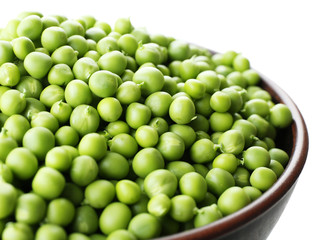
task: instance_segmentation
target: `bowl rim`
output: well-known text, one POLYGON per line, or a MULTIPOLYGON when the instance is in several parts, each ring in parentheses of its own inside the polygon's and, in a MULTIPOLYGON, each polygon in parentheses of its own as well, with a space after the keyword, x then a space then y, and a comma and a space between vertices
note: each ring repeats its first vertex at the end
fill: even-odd
MULTIPOLYGON (((235 230, 260 216, 269 209, 273 207, 295 184, 305 165, 309 146, 309 140, 308 133, 304 118, 296 105, 289 95, 274 82, 257 70, 261 79, 260 85, 269 92, 275 101, 286 104, 292 113, 293 121, 291 126, 292 130, 292 137, 293 143, 290 156, 290 159, 283 173, 272 187, 262 194, 262 196, 257 199, 238 211, 232 214, 222 218, 214 222, 202 227, 193 229, 167 236, 156 238, 154 239, 169 240, 194 239, 202 239, 206 236, 208 237, 223 236, 235 230)), ((217 53, 215 51, 209 50, 213 54, 217 53)))

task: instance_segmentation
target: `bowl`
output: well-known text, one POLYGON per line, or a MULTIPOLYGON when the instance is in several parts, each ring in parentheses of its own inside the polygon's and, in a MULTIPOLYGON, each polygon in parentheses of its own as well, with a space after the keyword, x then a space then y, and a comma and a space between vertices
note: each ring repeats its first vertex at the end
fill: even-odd
POLYGON ((267 238, 278 221, 288 202, 293 192, 306 161, 307 157, 309 142, 307 128, 303 116, 294 102, 276 83, 260 73, 261 79, 260 85, 272 95, 274 101, 283 103, 287 105, 292 112, 293 122, 291 126, 278 132, 276 143, 278 147, 284 149, 289 154, 290 158, 289 162, 286 167, 284 172, 273 186, 260 197, 242 209, 234 213, 203 227, 190 230, 169 236, 158 238, 160 240, 181 240, 185 239, 204 240, 244 240, 248 239, 257 240, 263 240, 267 238))

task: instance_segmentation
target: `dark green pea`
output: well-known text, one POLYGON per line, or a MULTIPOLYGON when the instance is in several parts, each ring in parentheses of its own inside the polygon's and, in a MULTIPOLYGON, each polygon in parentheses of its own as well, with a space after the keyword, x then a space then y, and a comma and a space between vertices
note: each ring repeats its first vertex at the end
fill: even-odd
POLYGON ((68 199, 70 201, 76 206, 79 206, 82 201, 83 201, 84 197, 84 193, 81 187, 71 182, 66 182, 65 186, 60 196, 62 198, 68 199))

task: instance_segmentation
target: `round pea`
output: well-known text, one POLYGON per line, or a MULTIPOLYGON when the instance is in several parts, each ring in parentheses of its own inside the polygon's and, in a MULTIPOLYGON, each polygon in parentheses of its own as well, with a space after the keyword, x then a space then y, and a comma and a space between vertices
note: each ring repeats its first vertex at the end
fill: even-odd
POLYGON ((182 96, 174 99, 170 105, 169 110, 169 115, 170 117, 175 123, 180 124, 186 124, 190 123, 195 116, 195 108, 194 104, 191 99, 187 97, 182 96))
POLYGON ((38 170, 33 179, 32 184, 32 188, 35 193, 48 200, 56 198, 61 194, 64 188, 65 183, 65 179, 63 175, 58 171, 52 168, 48 167, 43 167, 38 170))
POLYGON ((0 110, 5 114, 8 116, 21 113, 25 108, 26 106, 26 100, 24 94, 15 89, 10 89, 2 94, 0 104, 0 110))
POLYGON ((140 213, 132 218, 128 226, 128 230, 134 234, 138 239, 149 239, 154 238, 160 236, 161 231, 161 227, 160 222, 156 217, 148 213, 140 213))
POLYGON ((79 35, 83 36, 85 34, 85 30, 83 25, 79 22, 75 20, 72 20, 68 19, 60 23, 60 27, 64 30, 68 38, 69 37, 73 35, 79 35))
POLYGON ((221 153, 215 158, 212 164, 213 168, 220 168, 225 170, 231 173, 232 174, 235 172, 239 164, 239 161, 234 154, 228 153, 221 153))
POLYGON ((205 195, 207 191, 207 183, 205 179, 199 173, 195 172, 190 172, 185 174, 180 178, 179 183, 179 187, 182 194, 188 195, 192 197, 197 202, 201 202, 205 197, 205 195))
POLYGON ((113 137, 117 135, 117 134, 124 133, 129 133, 130 128, 129 127, 127 123, 123 121, 119 120, 111 122, 105 128, 109 135, 109 137, 113 137))
POLYGON ((21 77, 20 81, 16 86, 15 88, 24 94, 26 98, 34 98, 38 99, 43 89, 42 85, 40 81, 32 77, 28 76, 25 76, 21 77))
POLYGON ((121 229, 126 229, 131 219, 132 215, 130 208, 125 204, 120 202, 113 202, 106 206, 101 213, 99 219, 99 227, 103 234, 109 235, 116 230, 121 229))
POLYGON ((217 196, 221 196, 222 193, 227 189, 234 186, 235 185, 235 181, 232 175, 227 171, 223 169, 219 168, 214 168, 210 170, 209 171, 205 177, 207 184, 208 188, 210 192, 217 196))
POLYGON ((200 139, 193 143, 190 149, 190 156, 192 161, 196 163, 206 163, 212 161, 216 155, 216 147, 214 143, 209 139, 203 138, 205 139, 200 139))
POLYGON ((259 167, 268 167, 270 163, 271 158, 269 152, 265 149, 262 147, 256 146, 252 146, 243 152, 243 163, 246 168, 250 170, 254 170, 259 167))
POLYGON ((51 55, 51 58, 54 64, 67 64, 71 69, 77 60, 78 60, 77 55, 78 57, 78 52, 73 49, 72 47, 68 45, 64 45, 54 50, 51 55))
POLYGON ((120 117, 123 111, 122 107, 120 103, 116 98, 112 97, 108 97, 104 98, 99 102, 97 106, 97 110, 99 115, 104 121, 108 122, 112 122, 117 121, 120 117))
POLYGON ((127 82, 123 82, 117 89, 116 93, 116 97, 120 102, 122 104, 128 105, 134 102, 138 102, 141 97, 141 85, 134 83, 136 82, 130 81, 125 81, 127 82))
POLYGON ((218 200, 218 206, 221 212, 224 216, 231 214, 239 210, 244 207, 251 202, 249 197, 242 188, 236 186, 232 186, 226 190, 222 193, 218 200))
POLYGON ((31 225, 40 223, 44 218, 46 213, 46 203, 44 199, 40 196, 38 194, 32 193, 25 193, 27 194, 23 194, 18 198, 15 213, 15 217, 18 222, 26 223, 31 225))
POLYGON ((183 155, 185 151, 185 145, 183 139, 176 134, 172 132, 167 132, 163 134, 159 137, 159 141, 157 145, 157 148, 160 152, 164 158, 164 159, 168 161, 172 161, 179 160, 183 155))
POLYGON ((131 180, 125 179, 118 181, 115 186, 115 190, 117 199, 121 202, 127 204, 133 204, 139 201, 141 194, 141 190, 138 184, 135 182, 131 180))
POLYGON ((136 129, 141 126, 144 125, 148 124, 151 118, 151 109, 146 105, 141 103, 135 102, 129 105, 126 110, 126 121, 131 128, 136 129))
POLYGON ((175 195, 171 200, 171 208, 169 213, 171 217, 175 220, 179 222, 186 222, 190 221, 194 217, 196 209, 196 203, 194 199, 191 196, 187 195, 175 195))
POLYGON ((32 40, 37 40, 41 35, 43 28, 42 21, 40 17, 36 15, 31 15, 22 19, 20 23, 18 24, 17 29, 17 33, 19 37, 24 36, 29 38, 32 40))
POLYGON ((150 173, 155 170, 160 169, 164 167, 164 160, 162 155, 160 151, 155 148, 150 147, 148 148, 144 148, 137 152, 133 159, 132 163, 132 167, 136 175, 140 177, 144 178, 150 173))
POLYGON ((88 133, 94 132, 98 129, 100 121, 100 118, 98 113, 96 109, 93 107, 89 105, 82 104, 74 108, 70 117, 70 125, 78 132, 80 136, 82 136, 88 133))
POLYGON ((194 79, 189 79, 185 82, 184 87, 184 91, 188 94, 194 99, 200 99, 204 96, 206 91, 206 87, 204 83, 198 80, 194 79))
POLYGON ((218 142, 219 146, 222 152, 227 153, 231 153, 235 155, 236 155, 242 152, 244 148, 245 144, 245 142, 243 134, 238 130, 231 129, 226 131, 219 137, 218 142))
POLYGON ((2 233, 2 239, 5 240, 9 240, 13 239, 18 240, 30 240, 34 239, 34 234, 31 226, 30 225, 18 222, 11 222, 7 223, 2 233))
POLYGON ((109 181, 100 179, 93 182, 88 185, 85 189, 85 198, 87 203, 94 208, 101 209, 106 207, 113 200, 116 193, 114 185, 109 181))
POLYGON ((18 195, 16 190, 14 186, 8 183, 4 182, 0 182, 0 219, 3 219, 11 215, 15 209, 16 203, 16 202, 18 195))
POLYGON ((79 136, 76 130, 70 126, 62 126, 56 131, 55 135, 55 139, 56 145, 60 145, 58 146, 64 145, 75 146, 78 144, 79 140, 79 136))
POLYGON ((59 125, 58 120, 49 112, 45 111, 41 111, 39 112, 34 114, 31 118, 31 127, 44 127, 55 133, 59 127, 59 125))
POLYGON ((149 198, 151 198, 156 195, 161 193, 165 194, 169 197, 173 197, 175 193, 178 185, 178 182, 176 177, 173 173, 168 170, 164 169, 158 169, 149 173, 144 180, 144 189, 149 198))
POLYGON ((7 134, 13 138, 17 143, 21 143, 23 138, 25 134, 30 128, 30 124, 28 120, 23 116, 18 114, 14 114, 14 115, 9 116, 5 122, 3 127, 7 130, 7 134))
POLYGON ((293 121, 292 116, 292 114, 289 108, 285 105, 281 103, 279 103, 275 105, 270 109, 269 120, 272 125, 278 128, 285 128, 289 126, 292 122, 293 121))
POLYGON ((89 81, 88 83, 91 91, 96 95, 103 98, 113 96, 116 92, 118 85, 118 84, 117 80, 118 76, 109 71, 105 70, 101 70, 94 73, 90 76, 89 81))
POLYGON ((29 74, 33 77, 37 79, 41 79, 47 75, 53 63, 51 57, 44 53, 35 51, 30 53, 25 57, 24 62, 24 67, 29 74))
POLYGON ((159 136, 168 131, 169 127, 168 122, 163 118, 159 117, 155 117, 150 120, 149 125, 157 130, 159 136))
POLYGON ((143 125, 137 129, 135 134, 135 138, 137 142, 140 146, 145 148, 148 147, 153 147, 158 143, 158 139, 159 139, 158 133, 155 128, 152 127, 147 125, 143 125))
POLYGON ((157 217, 162 217, 166 215, 169 211, 171 206, 171 201, 169 197, 167 195, 163 194, 160 194, 153 196, 149 201, 147 205, 148 212, 157 217))
POLYGON ((15 56, 13 51, 13 47, 11 43, 9 41, 1 40, 0 41, 0 65, 1 65, 7 62, 11 62, 13 61, 15 56))
POLYGON ((0 82, 2 86, 5 86, 12 87, 18 84, 20 80, 20 72, 18 68, 15 64, 11 63, 7 62, 9 63, 5 63, 0 66, 0 82))
POLYGON ((99 170, 96 161, 91 157, 87 155, 82 155, 73 159, 72 164, 70 170, 70 176, 72 181, 76 184, 80 186, 86 186, 90 183, 96 179, 99 170))
POLYGON ((215 112, 211 114, 209 120, 210 124, 210 128, 215 132, 224 132, 230 129, 232 126, 234 122, 233 121, 233 116, 229 113, 227 112, 223 113, 219 112, 215 112))
POLYGON ((24 180, 32 178, 34 176, 38 169, 38 161, 36 157, 29 149, 21 147, 18 147, 9 152, 9 153, 6 159, 6 164, 12 172, 14 176, 20 179, 24 180))
POLYGON ((250 178, 250 182, 252 186, 258 189, 263 192, 269 189, 277 180, 277 176, 275 172, 271 169, 266 167, 258 167, 251 173, 250 178))
POLYGON ((41 38, 41 42, 42 46, 48 50, 49 52, 53 52, 56 49, 66 44, 67 42, 67 36, 63 28, 56 26, 51 26, 53 27, 46 28, 42 33, 41 38))
POLYGON ((161 71, 154 67, 142 67, 137 70, 133 76, 133 81, 137 84, 141 84, 141 87, 142 95, 146 96, 150 95, 150 94, 161 90, 164 84, 164 77, 161 71))
POLYGON ((169 110, 170 105, 172 101, 172 98, 170 94, 166 92, 161 91, 150 94, 145 100, 145 105, 149 107, 152 113, 152 116, 159 117, 163 117, 167 115, 169 110))
POLYGON ((108 240, 114 240, 118 239, 125 240, 137 240, 136 236, 132 233, 125 229, 119 229, 117 230, 116 230, 109 234, 107 238, 105 239, 108 240))
POLYGON ((101 56, 98 61, 98 64, 101 70, 107 70, 114 73, 118 75, 121 75, 124 71, 127 65, 127 60, 125 56, 120 52, 116 50, 110 52, 108 52, 101 56))
POLYGON ((138 149, 138 145, 135 139, 130 135, 126 133, 120 133, 112 138, 108 143, 111 151, 116 152, 122 155, 127 158, 131 158, 132 157, 137 153, 138 149))
POLYGON ((198 209, 193 222, 195 228, 201 227, 211 223, 223 217, 221 212, 216 204, 212 204, 198 209))

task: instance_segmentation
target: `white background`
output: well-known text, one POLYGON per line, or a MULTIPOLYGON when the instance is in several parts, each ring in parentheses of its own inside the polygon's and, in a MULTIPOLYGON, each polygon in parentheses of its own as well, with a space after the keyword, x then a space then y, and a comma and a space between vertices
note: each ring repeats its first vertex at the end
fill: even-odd
POLYGON ((71 18, 77 18, 82 15, 89 14, 112 25, 117 17, 130 17, 135 27, 146 27, 150 33, 160 33, 195 43, 220 52, 228 50, 234 50, 242 53, 250 60, 253 67, 275 81, 290 95, 297 105, 305 118, 309 133, 310 141, 308 160, 289 203, 281 218, 271 234, 268 240, 289 239, 328 239, 328 217, 329 212, 328 185, 329 161, 328 157, 329 135, 329 88, 329 23, 328 2, 324 0, 296 0, 286 1, 280 0, 270 1, 242 0, 220 1, 203 0, 199 1, 174 0, 158 1, 109 1, 90 0, 86 1, 55 0, 51 1, 1 1, 0 27, 4 27, 7 22, 22 11, 31 10, 41 11, 44 15, 53 14, 61 14, 71 18))

